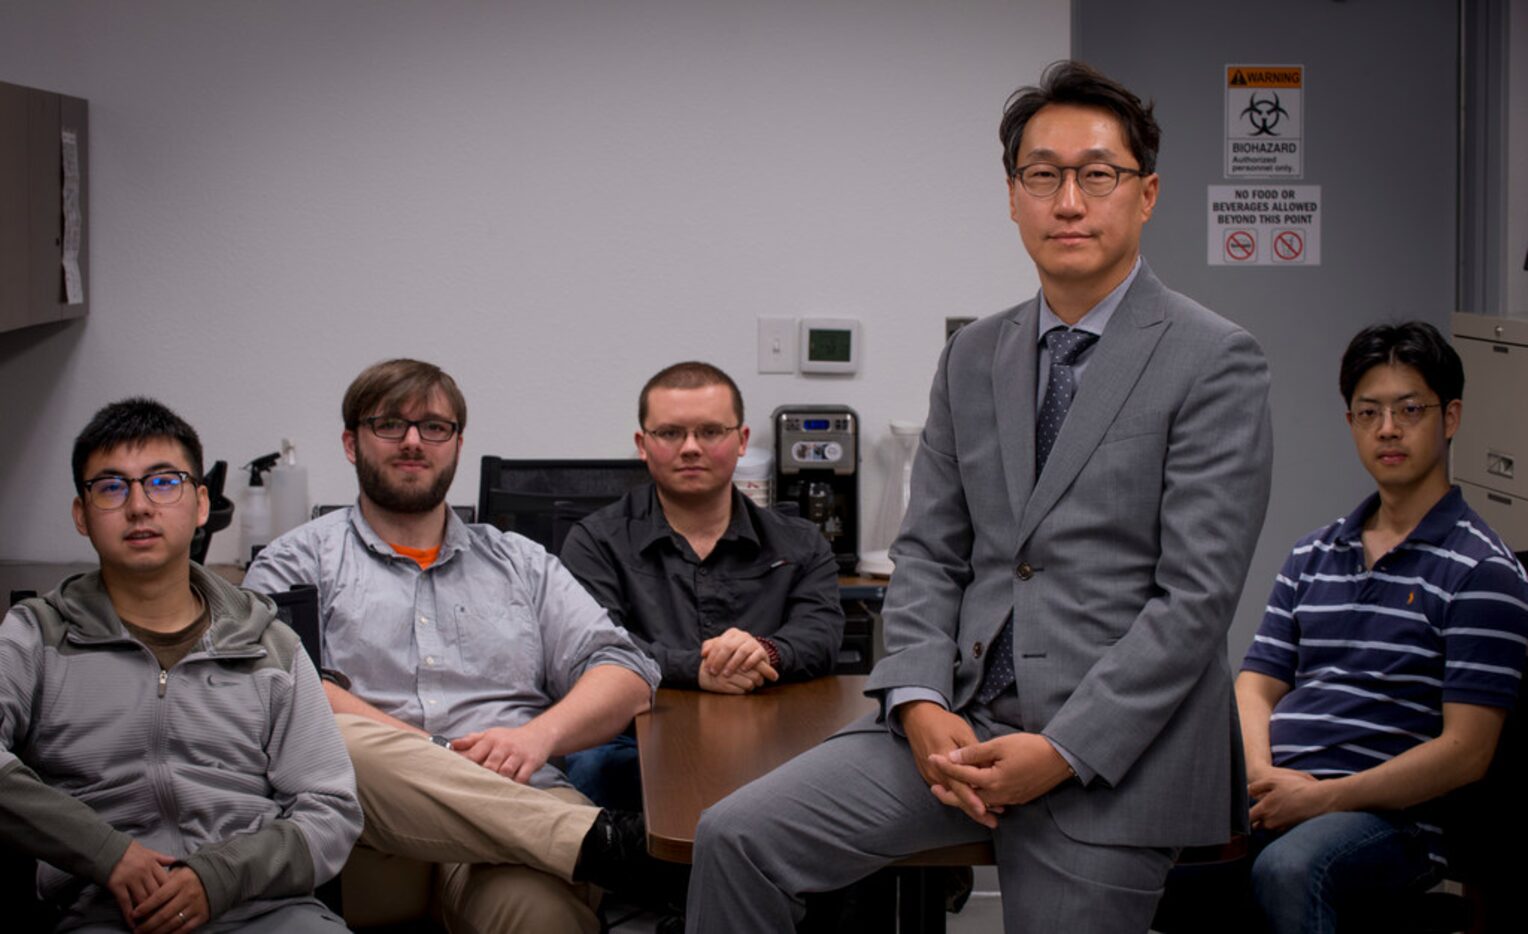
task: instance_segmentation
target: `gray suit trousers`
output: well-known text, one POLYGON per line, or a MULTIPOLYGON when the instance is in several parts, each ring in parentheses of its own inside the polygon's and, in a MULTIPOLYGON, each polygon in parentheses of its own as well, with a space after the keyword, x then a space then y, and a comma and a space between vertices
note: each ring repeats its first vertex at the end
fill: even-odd
POLYGON ((872 731, 840 734, 741 789, 705 812, 698 827, 687 911, 687 931, 774 934, 791 931, 802 916, 804 894, 843 887, 896 860, 932 848, 990 839, 997 853, 1006 934, 1038 934, 1059 931, 1143 934, 1148 928, 1176 852, 1171 849, 1088 844, 1068 838, 1057 827, 1043 798, 1026 806, 1009 807, 992 832, 935 799, 914 766, 907 741, 878 727, 872 731))

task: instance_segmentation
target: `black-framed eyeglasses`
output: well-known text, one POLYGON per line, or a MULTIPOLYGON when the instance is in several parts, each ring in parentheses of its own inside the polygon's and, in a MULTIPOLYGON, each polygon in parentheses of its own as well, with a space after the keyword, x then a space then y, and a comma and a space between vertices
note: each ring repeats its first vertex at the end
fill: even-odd
POLYGON ((1353 424, 1360 429, 1370 429, 1380 424, 1386 411, 1397 425, 1411 427, 1420 423, 1428 409, 1444 407, 1442 403, 1425 404, 1413 401, 1406 401, 1393 404, 1361 403, 1348 411, 1353 424))
POLYGON ((394 416, 372 416, 362 420, 377 438, 389 441, 399 441, 405 438, 410 428, 417 429, 421 441, 434 444, 444 443, 452 439, 459 429, 459 422, 435 418, 412 420, 394 416))
POLYGON ((1078 187, 1084 194, 1093 197, 1104 197, 1114 192, 1123 176, 1144 177, 1153 173, 1103 162, 1093 162, 1071 166, 1063 166, 1045 162, 1036 162, 1016 168, 1015 177, 1027 193, 1035 197, 1044 198, 1054 196, 1062 186, 1067 171, 1074 173, 1078 187))
POLYGON ((698 443, 708 447, 718 444, 731 432, 742 428, 741 424, 730 426, 713 423, 709 423, 691 428, 674 425, 662 425, 650 430, 644 428, 642 433, 665 447, 677 447, 682 445, 689 436, 693 435, 698 443))
POLYGON ((129 497, 132 485, 136 483, 140 485, 146 498, 155 505, 168 506, 179 503, 187 486, 195 486, 198 482, 190 472, 175 470, 153 472, 134 478, 111 475, 97 477, 83 483, 86 496, 91 505, 100 510, 107 511, 121 508, 129 497))

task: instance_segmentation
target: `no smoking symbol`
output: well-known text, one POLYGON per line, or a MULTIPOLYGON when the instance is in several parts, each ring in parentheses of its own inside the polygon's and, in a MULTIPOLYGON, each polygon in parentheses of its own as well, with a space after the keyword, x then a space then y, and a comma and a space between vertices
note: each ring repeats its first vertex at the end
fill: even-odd
POLYGON ((1275 233, 1273 241, 1273 250, 1277 259, 1287 262, 1296 262, 1302 260, 1304 249, 1304 242, 1301 234, 1293 230, 1285 230, 1275 233))
POLYGON ((1233 261, 1245 261, 1252 258, 1256 250, 1256 242, 1254 234, 1250 231, 1244 230, 1233 230, 1228 233, 1225 239, 1224 246, 1226 256, 1233 261))

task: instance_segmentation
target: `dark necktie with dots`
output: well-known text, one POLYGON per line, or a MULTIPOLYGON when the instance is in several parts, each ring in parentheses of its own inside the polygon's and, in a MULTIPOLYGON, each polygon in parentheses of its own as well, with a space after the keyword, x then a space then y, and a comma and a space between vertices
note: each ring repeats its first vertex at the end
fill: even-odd
MULTIPOLYGON (((1075 395, 1077 385, 1073 367, 1079 356, 1098 339, 1097 335, 1085 331, 1054 328, 1044 336, 1050 359, 1049 377, 1046 394, 1037 416, 1035 446, 1037 483, 1075 395)), ((977 699, 980 703, 988 704, 1015 684, 1012 648, 1012 622, 1011 617, 992 647, 992 652, 977 699)))

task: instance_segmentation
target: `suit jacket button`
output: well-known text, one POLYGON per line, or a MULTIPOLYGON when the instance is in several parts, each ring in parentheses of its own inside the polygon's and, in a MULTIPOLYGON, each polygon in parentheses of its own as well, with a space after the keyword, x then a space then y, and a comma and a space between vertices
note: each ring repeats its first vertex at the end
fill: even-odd
POLYGON ((1026 581, 1032 578, 1034 572, 1032 567, 1028 562, 1023 562, 1018 565, 1015 571, 1016 576, 1020 579, 1026 581))
POLYGON ((973 658, 979 659, 983 652, 984 647, 982 642, 978 641, 973 645, 973 658))

